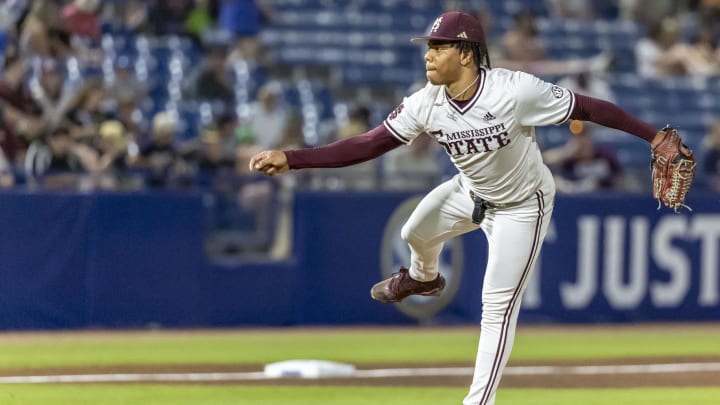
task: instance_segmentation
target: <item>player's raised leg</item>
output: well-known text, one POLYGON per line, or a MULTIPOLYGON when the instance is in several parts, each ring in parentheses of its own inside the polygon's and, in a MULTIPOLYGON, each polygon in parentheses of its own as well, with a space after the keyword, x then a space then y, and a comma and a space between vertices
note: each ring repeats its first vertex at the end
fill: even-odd
POLYGON ((474 206, 468 192, 462 188, 458 176, 440 185, 423 198, 411 215, 401 231, 402 239, 408 243, 411 253, 410 269, 403 268, 391 277, 376 284, 371 291, 372 298, 384 302, 397 302, 412 294, 429 295, 439 295, 445 285, 445 280, 439 272, 439 256, 445 241, 451 238, 470 231, 475 230, 479 227, 471 222, 471 214, 474 206))
POLYGON ((483 305, 480 338, 473 380, 469 393, 464 401, 464 405, 494 405, 496 390, 512 349, 522 294, 533 269, 550 222, 553 204, 553 192, 549 190, 548 195, 538 191, 535 197, 517 207, 490 211, 482 225, 488 240, 488 262, 483 285, 482 299, 483 305))

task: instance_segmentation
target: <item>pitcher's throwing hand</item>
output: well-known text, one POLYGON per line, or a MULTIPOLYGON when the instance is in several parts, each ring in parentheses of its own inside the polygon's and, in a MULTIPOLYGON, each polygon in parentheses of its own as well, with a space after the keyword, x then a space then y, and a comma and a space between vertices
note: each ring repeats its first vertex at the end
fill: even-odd
POLYGON ((252 157, 249 164, 249 169, 252 171, 259 171, 271 176, 281 173, 287 172, 289 169, 287 158, 284 152, 273 150, 271 151, 264 151, 257 154, 252 157))

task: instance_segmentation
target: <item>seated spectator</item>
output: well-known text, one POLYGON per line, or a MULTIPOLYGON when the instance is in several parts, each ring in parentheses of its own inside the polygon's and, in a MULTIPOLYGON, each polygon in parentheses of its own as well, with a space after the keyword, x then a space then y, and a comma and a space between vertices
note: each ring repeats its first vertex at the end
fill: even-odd
POLYGON ((531 62, 545 59, 547 55, 546 46, 539 34, 534 15, 529 11, 523 11, 515 15, 514 19, 515 25, 503 35, 502 42, 506 58, 512 61, 523 62, 531 62))
POLYGON ((216 22, 214 17, 218 14, 218 6, 216 2, 209 0, 195 0, 193 9, 187 14, 185 22, 186 33, 190 34, 199 44, 204 37, 207 30, 212 29, 216 22))
POLYGON ((595 0, 549 0, 550 10, 552 17, 562 19, 569 19, 591 21, 597 17, 597 7, 600 7, 595 3, 606 3, 606 2, 595 0))
POLYGON ((117 108, 116 115, 117 120, 121 122, 130 141, 134 142, 138 141, 141 135, 146 132, 147 125, 148 125, 144 119, 143 114, 138 103, 141 101, 132 97, 116 97, 117 108))
POLYGON ((536 24, 535 18, 532 12, 526 10, 515 14, 515 25, 505 33, 502 39, 502 55, 501 59, 493 61, 491 65, 514 70, 519 70, 538 75, 571 75, 586 72, 598 73, 607 71, 612 63, 612 56, 604 52, 599 53, 593 57, 562 60, 553 60, 548 57, 545 42, 540 36, 536 24))
POLYGON ((587 127, 580 121, 572 121, 571 126, 572 135, 563 146, 545 151, 543 157, 545 162, 553 172, 558 192, 572 194, 603 190, 608 191, 612 190, 619 191, 623 189, 621 173, 621 167, 613 151, 594 144, 587 127))
POLYGON ((234 159, 229 158, 224 152, 222 139, 220 135, 220 131, 215 128, 210 127, 203 130, 200 139, 201 143, 200 147, 187 156, 188 163, 194 166, 195 172, 195 184, 203 188, 206 188, 218 186, 223 189, 222 184, 216 184, 216 179, 222 183, 222 179, 219 179, 219 175, 226 174, 230 174, 234 171, 235 163, 234 159))
POLYGON ((21 163, 24 157, 25 147, 14 131, 11 125, 7 122, 5 120, 2 114, 2 110, 0 108, 0 149, 2 152, 4 158, 11 169, 21 163))
POLYGON ((68 81, 66 80, 63 67, 60 61, 51 59, 40 60, 39 66, 37 66, 35 74, 31 79, 29 84, 32 97, 35 103, 40 107, 44 119, 52 126, 58 125, 63 120, 70 109, 79 92, 82 88, 81 83, 68 81))
POLYGON ((149 12, 149 2, 142 0, 126 0, 124 1, 115 1, 105 2, 103 13, 104 21, 112 24, 113 28, 116 32, 147 33, 151 30, 149 26, 148 16, 149 12))
POLYGON ((655 24, 663 19, 677 14, 679 2, 672 0, 616 0, 619 7, 620 17, 626 20, 633 21, 645 25, 650 25, 655 24))
POLYGON ((129 140, 126 132, 121 122, 114 120, 108 120, 101 123, 99 127, 99 138, 97 144, 97 151, 96 164, 93 170, 93 179, 96 187, 103 189, 135 189, 140 187, 127 174, 129 158, 128 151, 129 140))
POLYGON ((233 88, 232 78, 226 67, 226 61, 227 53, 224 45, 218 45, 212 44, 206 46, 203 58, 201 64, 195 71, 190 74, 185 91, 187 97, 202 100, 219 102, 228 107, 234 104, 235 96, 233 88))
POLYGON ((283 129, 287 124, 288 112, 283 99, 283 91, 280 82, 271 81, 262 86, 258 92, 257 101, 253 102, 250 107, 251 111, 248 126, 252 137, 255 143, 260 149, 265 150, 276 148, 281 137, 283 129))
MULTIPOLYGON (((637 73, 643 77, 652 78, 657 78, 669 75, 676 75, 683 74, 682 62, 679 63, 675 60, 663 61, 666 51, 672 48, 677 42, 679 38, 679 27, 675 21, 668 19, 657 23, 650 26, 645 36, 636 42, 634 51, 637 69, 637 73)), ((673 52, 667 52, 668 56, 673 52)))
POLYGON ((29 58, 34 56, 38 56, 44 58, 65 58, 73 55, 74 53, 70 44, 70 35, 65 29, 64 25, 61 19, 61 12, 60 3, 55 1, 34 1, 28 14, 21 25, 19 41, 19 53, 22 58, 29 58))
POLYGON ((175 117, 169 112, 159 112, 154 117, 149 142, 141 147, 138 156, 131 160, 131 166, 142 169, 145 173, 147 186, 160 188, 170 186, 173 182, 186 174, 187 169, 174 144, 178 123, 175 117))
POLYGON ((97 37, 100 33, 100 19, 98 15, 100 4, 100 0, 74 0, 63 6, 61 10, 62 22, 63 25, 69 33, 76 35, 88 37, 97 37))
POLYGON ((235 151, 238 145, 238 138, 236 135, 238 128, 237 118, 235 114, 226 113, 221 115, 217 120, 218 133, 223 152, 223 157, 228 160, 235 160, 235 151))
POLYGON ((147 97, 149 91, 146 84, 141 82, 135 73, 131 60, 128 56, 122 55, 117 57, 114 63, 114 69, 111 82, 106 83, 108 93, 113 95, 116 100, 141 100, 147 97))
POLYGON ((303 130, 303 117, 298 111, 290 111, 288 117, 286 124, 283 129, 281 137, 278 143, 278 147, 284 150, 287 149, 300 149, 308 146, 305 140, 303 130))
POLYGON ((149 7, 148 20, 152 22, 152 26, 154 29, 154 35, 186 35, 185 21, 188 15, 194 6, 193 0, 175 0, 171 1, 157 1, 149 3, 149 7))
MULTIPOLYGON (((234 161, 236 156, 236 149, 239 143, 236 134, 238 128, 234 114, 228 113, 222 113, 218 118, 215 125, 212 124, 202 128, 199 135, 183 142, 179 146, 179 150, 182 155, 191 157, 194 159, 196 155, 201 154, 203 149, 207 146, 204 137, 207 133, 213 132, 212 138, 216 138, 224 160, 230 161, 234 161)), ((252 138, 248 142, 253 143, 252 138)))
POLYGON ((718 48, 711 29, 701 28, 692 45, 680 42, 680 27, 678 21, 672 18, 666 18, 650 27, 646 35, 638 41, 635 47, 635 53, 638 74, 648 78, 660 78, 672 76, 697 75, 710 75, 719 73, 718 48))
POLYGON ((370 122, 371 112, 366 106, 360 105, 352 109, 348 117, 348 121, 338 129, 337 138, 339 139, 343 139, 363 133, 370 129, 370 122))
MULTIPOLYGON (((53 1, 35 1, 35 3, 55 3, 61 7, 58 11, 60 15, 52 17, 49 23, 51 28, 49 32, 52 49, 49 53, 43 52, 32 53, 26 56, 38 56, 46 58, 66 59, 72 57, 76 59, 81 66, 92 66, 98 69, 104 56, 100 46, 100 19, 99 15, 100 5, 100 0, 68 0, 63 2, 53 1)), ((52 6, 45 11, 53 10, 52 6)))
POLYGON ((219 11, 219 27, 235 39, 235 46, 233 52, 233 59, 239 59, 247 61, 251 66, 260 60, 261 44, 258 37, 265 22, 272 20, 274 12, 268 0, 226 0, 221 3, 219 11))
POLYGON ((44 137, 33 142, 28 149, 25 160, 25 171, 26 177, 32 183, 41 185, 48 188, 66 188, 75 189, 81 187, 82 174, 89 172, 95 166, 95 156, 86 145, 75 143, 67 126, 59 126, 44 137))
POLYGON ((703 153, 703 158, 700 160, 698 169, 701 170, 706 179, 707 185, 709 189, 716 192, 720 192, 720 119, 715 121, 710 130, 705 136, 702 143, 703 153))
POLYGON ((84 83, 75 96, 69 101, 67 117, 73 124, 71 131, 75 139, 91 144, 93 143, 98 132, 100 125, 112 115, 107 102, 110 98, 112 93, 107 92, 102 85, 102 81, 98 78, 92 78, 84 83))
POLYGON ((49 124, 42 116, 42 109, 35 101, 28 85, 23 79, 27 72, 29 65, 19 58, 8 65, 0 78, 0 111, 4 121, 18 137, 25 140, 28 144, 44 131, 49 124))
POLYGON ((196 158, 197 165, 199 170, 211 172, 217 171, 221 169, 234 167, 235 163, 233 159, 228 159, 223 150, 222 140, 219 134, 219 131, 211 128, 204 131, 202 135, 202 142, 203 148, 200 154, 196 158))
POLYGON ((689 75, 710 76, 720 75, 720 50, 712 25, 703 25, 693 37, 689 45, 687 67, 689 75))
POLYGON ((128 152, 128 139, 122 124, 115 120, 108 120, 101 123, 98 130, 98 137, 93 139, 91 144, 88 140, 75 141, 72 150, 81 163, 87 175, 83 175, 82 189, 103 189, 107 190, 126 189, 139 189, 143 182, 131 176, 127 170, 129 157, 128 152))

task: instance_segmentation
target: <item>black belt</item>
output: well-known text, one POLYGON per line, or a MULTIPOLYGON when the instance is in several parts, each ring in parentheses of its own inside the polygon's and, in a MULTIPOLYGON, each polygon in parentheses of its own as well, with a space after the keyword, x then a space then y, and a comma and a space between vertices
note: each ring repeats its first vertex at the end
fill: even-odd
POLYGON ((485 217, 485 211, 489 208, 495 208, 494 204, 491 203, 477 196, 470 190, 470 197, 474 204, 474 208, 472 214, 472 223, 479 225, 485 217))
POLYGON ((477 196, 471 191, 469 191, 469 195, 474 204, 474 207, 472 215, 472 220, 474 224, 480 224, 485 216, 485 211, 489 208, 508 208, 512 207, 517 206, 524 202, 518 202, 497 204, 489 202, 477 196))

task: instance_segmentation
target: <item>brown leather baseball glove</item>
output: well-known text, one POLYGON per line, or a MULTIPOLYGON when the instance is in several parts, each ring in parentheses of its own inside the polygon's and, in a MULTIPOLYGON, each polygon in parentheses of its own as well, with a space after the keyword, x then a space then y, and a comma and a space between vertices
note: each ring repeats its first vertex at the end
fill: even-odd
POLYGON ((684 207, 690 209, 685 203, 685 199, 690 188, 696 171, 696 162, 692 151, 683 144, 677 130, 667 126, 659 131, 652 143, 651 160, 653 187, 653 197, 658 200, 658 210, 663 203, 677 212, 679 208, 684 207))

